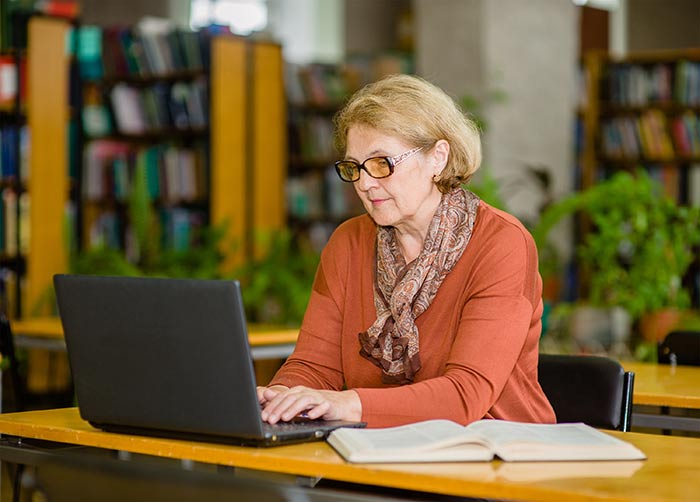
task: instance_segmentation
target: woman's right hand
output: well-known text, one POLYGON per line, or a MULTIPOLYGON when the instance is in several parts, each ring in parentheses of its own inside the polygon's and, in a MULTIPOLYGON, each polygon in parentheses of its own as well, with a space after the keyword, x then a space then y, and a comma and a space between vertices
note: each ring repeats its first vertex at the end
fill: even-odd
POLYGON ((289 390, 289 388, 283 385, 275 385, 270 387, 264 386, 257 386, 257 395, 260 405, 264 408, 266 404, 278 394, 287 390, 289 390))

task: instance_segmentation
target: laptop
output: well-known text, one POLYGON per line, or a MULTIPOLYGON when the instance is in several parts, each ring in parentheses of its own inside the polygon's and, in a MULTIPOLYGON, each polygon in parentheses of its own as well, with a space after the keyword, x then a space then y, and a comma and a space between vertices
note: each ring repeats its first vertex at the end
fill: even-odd
POLYGON ((216 280, 72 275, 54 275, 54 283, 80 415, 94 427, 112 432, 227 443, 265 446, 324 439, 333 429, 344 426, 363 427, 364 423, 300 419, 292 422, 271 425, 262 421, 256 391, 256 381, 250 350, 240 284, 234 280, 216 280))

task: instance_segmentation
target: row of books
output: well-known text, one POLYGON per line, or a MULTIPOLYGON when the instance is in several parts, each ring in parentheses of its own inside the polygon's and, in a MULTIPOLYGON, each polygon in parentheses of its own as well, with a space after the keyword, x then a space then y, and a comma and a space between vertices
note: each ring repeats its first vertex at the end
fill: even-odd
POLYGON ((603 153, 606 157, 625 160, 642 158, 658 160, 672 160, 676 154, 669 132, 665 114, 658 110, 650 109, 638 116, 627 116, 615 117, 603 123, 601 129, 603 153))
POLYGON ((132 76, 146 77, 171 75, 180 72, 196 72, 206 70, 209 65, 209 33, 205 30, 193 31, 177 28, 168 20, 150 17, 146 17, 130 28, 116 26, 104 28, 88 24, 79 28, 77 34, 77 57, 82 78, 86 80, 97 80, 105 78, 122 78, 132 76))
POLYGON ((682 60, 676 63, 659 63, 651 65, 631 64, 620 64, 610 65, 607 70, 607 85, 608 99, 611 104, 621 106, 646 106, 656 104, 678 104, 684 106, 700 106, 700 62, 682 60))
MULTIPOLYGON (((680 204, 700 207, 700 163, 693 163, 680 166, 676 163, 654 162, 645 161, 637 163, 636 167, 644 168, 652 179, 657 181, 662 188, 664 194, 680 204)), ((612 176, 619 170, 619 166, 603 163, 599 166, 597 180, 602 181, 612 176)))
POLYGON ((301 220, 326 219, 337 222, 354 215, 360 214, 363 210, 362 204, 351 183, 347 183, 340 180, 335 171, 334 167, 330 166, 323 171, 313 171, 301 176, 290 176, 287 181, 286 190, 288 214, 292 217, 301 220))
MULTIPOLYGON (((126 256, 136 260, 139 256, 135 236, 127 218, 123 211, 108 210, 99 213, 88 225, 87 240, 87 247, 105 246, 115 249, 124 249, 126 256)), ((193 242, 198 229, 202 228, 205 223, 205 216, 202 211, 178 207, 172 208, 161 208, 156 212, 162 232, 162 248, 178 251, 184 251, 191 248, 193 242)))
POLYGON ((692 112, 687 112, 680 116, 676 117, 671 120, 671 132, 677 154, 687 157, 696 157, 700 158, 700 116, 692 112))
POLYGON ((4 188, 0 190, 0 255, 7 257, 13 257, 18 254, 25 255, 29 247, 29 219, 30 201, 29 194, 25 192, 18 193, 11 188, 4 188))
POLYGON ((97 140, 89 143, 84 150, 84 164, 82 182, 82 196, 85 201, 100 201, 104 200, 125 201, 130 195, 137 166, 142 165, 146 173, 148 190, 151 198, 170 205, 195 202, 203 200, 208 192, 206 149, 203 144, 189 148, 166 144, 159 144, 146 147, 138 147, 127 143, 110 140, 97 140))
POLYGON ((291 125, 289 132, 289 147, 290 157, 298 162, 309 163, 327 162, 336 156, 333 140, 333 123, 327 116, 296 114, 292 113, 290 117, 291 125))
POLYGON ((337 106, 357 87, 358 83, 355 79, 355 73, 348 67, 344 65, 315 63, 311 64, 305 64, 285 63, 285 89, 289 103, 296 105, 337 106))
POLYGON ((663 164, 648 165, 646 168, 652 178, 656 179, 663 188, 665 194, 681 204, 685 204, 693 206, 700 207, 700 163, 696 164, 692 164, 683 169, 679 169, 677 165, 673 164, 663 164))
POLYGON ((132 86, 126 83, 118 83, 109 90, 109 107, 98 97, 97 99, 87 98, 83 111, 83 120, 86 136, 91 137, 101 137, 112 133, 112 122, 118 134, 134 135, 166 133, 174 131, 196 131, 205 129, 209 122, 209 113, 206 78, 202 77, 189 81, 179 81, 172 83, 159 82, 145 87, 132 86), (110 109, 114 114, 112 119, 110 109))
POLYGON ((649 66, 630 64, 609 65, 607 72, 607 82, 608 98, 611 104, 622 106, 646 106, 650 104, 669 103, 673 100, 673 71, 670 64, 656 64, 649 66))
POLYGON ((675 96, 678 103, 689 106, 696 106, 700 105, 700 62, 680 61, 676 67, 675 96))
POLYGON ((7 180, 15 180, 19 177, 20 181, 24 181, 28 178, 29 170, 28 154, 30 146, 30 136, 29 131, 26 125, 7 125, 0 128, 0 179, 7 180), (16 148, 19 143, 19 149, 16 148))
POLYGON ((286 63, 285 68, 285 88, 288 101, 294 105, 337 106, 356 90, 366 84, 391 74, 406 73, 414 73, 414 65, 412 55, 402 52, 387 52, 378 54, 356 54, 350 55, 345 63, 341 64, 316 63, 304 64, 286 63))

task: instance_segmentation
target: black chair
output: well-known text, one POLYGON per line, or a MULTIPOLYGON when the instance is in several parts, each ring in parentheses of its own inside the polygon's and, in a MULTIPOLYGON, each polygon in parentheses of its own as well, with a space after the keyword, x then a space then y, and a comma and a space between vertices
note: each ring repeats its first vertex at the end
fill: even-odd
POLYGON ((0 353, 6 362, 4 365, 6 369, 3 372, 3 391, 9 391, 10 395, 3 394, 2 411, 21 411, 53 408, 71 406, 74 401, 74 391, 72 383, 65 389, 43 392, 33 392, 29 390, 20 370, 20 363, 17 357, 10 321, 5 315, 0 313, 0 353))
POLYGON ((575 422, 582 422, 595 427, 624 431, 629 431, 631 427, 632 411, 632 397, 634 382, 634 373, 625 371, 619 362, 609 358, 600 356, 539 354, 538 379, 542 388, 554 409, 558 423, 575 422))
POLYGON ((672 364, 700 366, 700 331, 671 331, 658 345, 657 359, 659 364, 672 364))

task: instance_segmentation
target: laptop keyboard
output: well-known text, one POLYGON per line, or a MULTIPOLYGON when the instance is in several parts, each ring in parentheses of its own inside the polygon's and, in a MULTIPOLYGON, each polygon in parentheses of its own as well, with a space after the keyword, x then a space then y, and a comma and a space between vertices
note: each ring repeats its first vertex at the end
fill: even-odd
POLYGON ((274 431, 292 431, 305 428, 321 426, 326 422, 324 420, 312 419, 301 417, 297 417, 287 422, 278 422, 274 424, 265 424, 265 428, 274 431))

